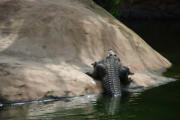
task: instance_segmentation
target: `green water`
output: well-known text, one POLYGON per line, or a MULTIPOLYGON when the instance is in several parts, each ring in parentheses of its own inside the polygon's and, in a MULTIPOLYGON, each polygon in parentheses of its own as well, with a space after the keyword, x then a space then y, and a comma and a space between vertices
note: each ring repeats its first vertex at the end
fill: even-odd
POLYGON ((138 93, 125 94, 120 98, 108 98, 101 96, 92 95, 79 97, 74 98, 65 100, 51 102, 37 103, 4 107, 0 107, 0 120, 180 120, 180 54, 178 46, 176 40, 180 39, 179 38, 177 33, 180 27, 175 29, 176 31, 175 33, 171 31, 169 34, 165 34, 166 32, 165 27, 158 27, 158 29, 150 28, 141 24, 143 27, 139 25, 134 27, 137 32, 142 31, 146 33, 138 33, 144 38, 149 39, 149 44, 151 44, 155 49, 159 51, 173 63, 173 67, 163 74, 166 76, 177 79, 177 81, 173 82, 154 88, 138 93), (155 43, 150 42, 151 38, 154 39, 156 38, 155 43), (156 40, 160 39, 163 38, 158 44, 156 40), (165 40, 163 39, 167 39, 167 45, 165 40), (167 36, 162 37, 162 35, 167 35, 167 36), (149 33, 148 31, 154 31, 149 33), (157 36, 152 36, 154 34, 157 36), (170 40, 170 38, 174 38, 170 40), (168 46, 172 46, 172 50, 171 47, 168 46))

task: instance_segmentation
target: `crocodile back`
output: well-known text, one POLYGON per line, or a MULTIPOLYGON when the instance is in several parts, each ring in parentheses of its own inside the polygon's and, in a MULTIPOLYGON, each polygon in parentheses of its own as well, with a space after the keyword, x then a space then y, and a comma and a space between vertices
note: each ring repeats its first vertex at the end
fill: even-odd
POLYGON ((120 96, 121 94, 120 80, 119 75, 119 65, 117 59, 116 60, 113 56, 111 57, 106 58, 105 62, 104 60, 103 63, 104 64, 106 73, 102 80, 103 85, 104 89, 104 92, 109 95, 114 97, 116 96, 120 96))

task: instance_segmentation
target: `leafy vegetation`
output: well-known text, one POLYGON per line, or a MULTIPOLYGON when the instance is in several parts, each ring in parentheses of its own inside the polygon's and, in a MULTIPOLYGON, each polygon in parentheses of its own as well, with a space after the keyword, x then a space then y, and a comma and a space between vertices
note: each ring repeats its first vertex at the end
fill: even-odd
POLYGON ((120 2, 120 0, 94 0, 95 2, 104 8, 108 11, 113 15, 116 17, 119 17, 119 13, 120 14, 118 9, 118 5, 120 2))
MULTIPOLYGON (((108 11, 114 16, 117 18, 121 17, 120 16, 120 12, 118 8, 119 5, 121 0, 94 0, 94 1, 108 11)), ((132 3, 134 0, 127 0, 132 3)))

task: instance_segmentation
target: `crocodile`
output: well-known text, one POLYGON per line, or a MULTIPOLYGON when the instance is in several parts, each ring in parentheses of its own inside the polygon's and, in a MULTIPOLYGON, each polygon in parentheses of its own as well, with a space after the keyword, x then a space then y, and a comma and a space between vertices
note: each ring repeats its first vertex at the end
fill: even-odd
POLYGON ((131 78, 128 77, 128 75, 130 75, 135 74, 131 72, 128 67, 122 65, 120 61, 120 59, 115 53, 112 49, 110 50, 108 50, 108 54, 106 58, 97 62, 92 63, 94 70, 91 72, 89 72, 85 73, 95 79, 101 80, 104 90, 105 95, 108 95, 114 97, 121 96, 121 84, 124 85, 128 85, 132 82, 131 78))

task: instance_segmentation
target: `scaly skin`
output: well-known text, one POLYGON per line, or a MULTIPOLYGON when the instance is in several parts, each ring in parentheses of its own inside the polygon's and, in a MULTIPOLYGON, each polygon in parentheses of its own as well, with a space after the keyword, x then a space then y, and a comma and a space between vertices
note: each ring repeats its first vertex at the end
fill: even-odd
POLYGON ((120 60, 115 53, 111 50, 110 49, 108 56, 104 59, 98 62, 93 63, 94 71, 92 73, 88 72, 87 74, 92 77, 96 79, 97 79, 101 80, 103 85, 104 91, 105 94, 113 97, 120 96, 121 96, 121 88, 120 84, 122 83, 124 85, 130 84, 131 80, 132 81, 129 77, 128 79, 128 75, 132 75, 134 73, 130 72, 130 71, 128 67, 121 65, 120 60))
POLYGON ((129 79, 128 76, 130 74, 134 74, 129 71, 129 68, 126 67, 121 65, 120 60, 115 54, 111 54, 105 59, 100 61, 93 64, 94 68, 94 71, 91 73, 88 72, 87 74, 96 79, 97 79, 101 80, 104 88, 104 92, 105 94, 113 97, 120 96, 121 96, 121 89, 120 85, 121 83, 125 85, 129 84, 131 81, 130 77, 129 79))
POLYGON ((102 78, 103 88, 104 86, 104 91, 106 94, 114 97, 122 95, 121 94, 120 82, 119 73, 119 65, 118 65, 116 60, 112 57, 110 57, 106 59, 104 63, 105 69, 105 73, 106 73, 104 77, 102 78))

